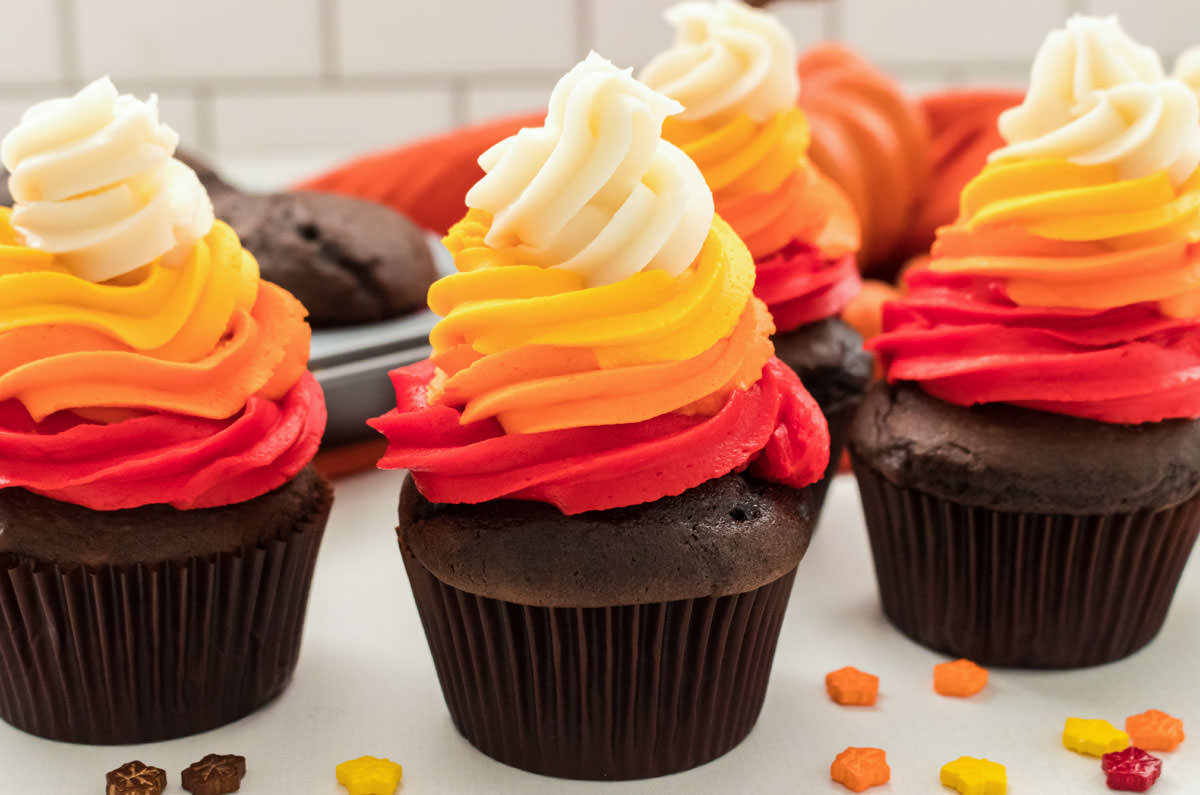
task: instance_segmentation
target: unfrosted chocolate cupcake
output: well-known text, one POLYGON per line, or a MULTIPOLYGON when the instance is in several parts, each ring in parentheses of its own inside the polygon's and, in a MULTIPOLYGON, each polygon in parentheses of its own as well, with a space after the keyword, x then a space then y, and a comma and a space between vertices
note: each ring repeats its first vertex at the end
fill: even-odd
POLYGON ((437 275, 426 235, 405 217, 378 203, 336 195, 302 191, 262 195, 226 190, 214 196, 215 215, 229 223, 258 261, 263 277, 283 287, 300 299, 309 310, 309 322, 315 327, 349 326, 394 318, 424 308, 426 291, 437 275))
POLYGON ((224 192, 237 190, 220 176, 208 161, 193 152, 181 148, 176 151, 176 158, 194 171, 210 196, 214 197, 224 192))
POLYGON ((831 457, 824 476, 814 487, 819 506, 823 505, 828 488, 841 463, 849 432, 850 424, 872 378, 874 362, 873 356, 864 350, 862 336, 838 317, 832 317, 802 325, 791 331, 775 334, 773 339, 777 356, 796 372, 802 382, 819 405, 829 425, 831 457))

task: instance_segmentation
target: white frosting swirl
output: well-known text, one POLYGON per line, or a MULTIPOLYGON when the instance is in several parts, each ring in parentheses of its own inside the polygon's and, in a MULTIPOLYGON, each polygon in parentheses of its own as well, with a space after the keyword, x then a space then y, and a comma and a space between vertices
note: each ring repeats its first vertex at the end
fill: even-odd
POLYGON ((77 275, 92 282, 106 281, 139 268, 160 257, 172 264, 212 228, 213 212, 209 197, 192 169, 172 157, 179 139, 175 131, 158 121, 156 96, 144 102, 118 92, 107 76, 93 82, 71 97, 50 100, 32 106, 0 145, 0 158, 11 173, 9 187, 15 203, 11 220, 28 245, 54 254, 77 275))
POLYGON ((629 69, 621 70, 593 52, 559 81, 552 94, 543 128, 527 128, 493 146, 478 159, 486 174, 466 195, 466 205, 489 212, 494 218, 485 242, 492 247, 518 247, 521 263, 568 269, 585 275, 590 285, 614 283, 642 270, 661 269, 674 276, 683 272, 696 257, 708 233, 715 211, 712 196, 699 169, 680 149, 660 139, 664 118, 680 109, 678 104, 634 80, 629 69))
POLYGON ((1183 82, 1195 93, 1200 94, 1200 45, 1183 52, 1176 61, 1174 66, 1173 77, 1183 82))
POLYGON ((1021 105, 1002 113, 998 128, 1008 145, 992 153, 989 159, 1062 158, 1081 165, 1114 164, 1121 179, 1137 179, 1165 169, 1176 187, 1188 178, 1200 163, 1200 108, 1193 93, 1178 80, 1165 80, 1157 53, 1129 39, 1113 17, 1099 19, 1075 15, 1064 29, 1050 33, 1035 59, 1029 91, 1021 105))
POLYGON ((643 82, 682 103, 686 107, 680 118, 690 121, 709 119, 720 120, 743 112, 759 123, 795 105, 800 83, 795 68, 796 48, 788 32, 773 15, 732 0, 719 0, 715 3, 695 0, 672 6, 665 15, 676 28, 676 41, 672 47, 654 58, 638 75, 643 82))

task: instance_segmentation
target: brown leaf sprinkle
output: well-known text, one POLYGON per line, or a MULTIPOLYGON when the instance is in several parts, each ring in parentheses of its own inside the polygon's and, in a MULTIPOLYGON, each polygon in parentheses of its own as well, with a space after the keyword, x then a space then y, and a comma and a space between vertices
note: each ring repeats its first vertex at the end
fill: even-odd
POLYGON ((182 772, 182 787, 194 795, 225 795, 239 790, 241 781, 246 772, 245 757, 238 755, 230 755, 208 754, 199 761, 192 764, 182 772))
POLYGON ((166 786, 167 780, 165 770, 155 767, 149 766, 138 760, 134 760, 106 774, 106 795, 161 795, 166 786))

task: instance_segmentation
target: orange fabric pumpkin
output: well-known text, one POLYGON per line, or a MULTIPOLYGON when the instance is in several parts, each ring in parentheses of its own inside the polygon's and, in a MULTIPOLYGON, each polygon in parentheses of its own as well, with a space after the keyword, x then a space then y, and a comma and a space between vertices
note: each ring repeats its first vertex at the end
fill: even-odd
POLYGON ((921 197, 919 208, 912 226, 909 247, 911 251, 925 252, 932 245, 936 228, 953 222, 958 215, 959 197, 967 182, 982 170, 989 154, 1004 144, 997 128, 997 118, 1003 110, 1021 103, 1024 92, 1013 90, 981 90, 959 89, 930 94, 922 98, 921 104, 929 123, 932 137, 931 152, 932 168, 921 197))
POLYGON ((391 207, 425 228, 444 235, 451 225, 461 219, 466 211, 464 200, 467 190, 485 174, 477 162, 478 157, 495 143, 515 133, 523 127, 540 126, 545 116, 545 110, 503 118, 453 130, 380 152, 363 156, 298 185, 300 189, 337 193, 376 201, 391 207))
POLYGON ((799 103, 808 115, 812 132, 810 158, 848 194, 859 216, 863 231, 863 243, 859 255, 860 268, 868 274, 892 275, 908 253, 912 220, 929 170, 930 127, 920 106, 905 95, 900 86, 857 54, 838 43, 820 44, 802 55, 797 63, 801 82, 799 103))

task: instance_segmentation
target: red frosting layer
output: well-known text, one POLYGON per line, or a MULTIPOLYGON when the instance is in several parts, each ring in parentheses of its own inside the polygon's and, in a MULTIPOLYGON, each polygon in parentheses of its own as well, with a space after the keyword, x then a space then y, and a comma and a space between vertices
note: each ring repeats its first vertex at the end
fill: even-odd
POLYGON ((427 360, 391 372, 398 408, 369 423, 388 437, 388 450, 378 465, 383 468, 409 468, 421 493, 432 502, 477 503, 500 498, 528 499, 552 503, 566 514, 638 504, 681 493, 713 478, 748 468, 758 477, 798 487, 815 482, 822 474, 829 458, 829 432, 817 405, 790 369, 773 357, 764 368, 762 378, 746 391, 733 390, 724 405, 713 417, 672 413, 634 424, 577 428, 530 434, 505 435, 494 419, 460 425, 460 412, 452 407, 427 405, 425 392, 436 369, 427 360))
POLYGON ((241 413, 227 420, 211 420, 174 414, 152 413, 109 424, 90 423, 69 412, 61 412, 35 424, 18 400, 0 401, 0 487, 23 487, 46 496, 98 510, 115 510, 162 502, 180 509, 205 508, 244 501, 268 492, 293 478, 315 455, 325 425, 326 411, 320 387, 308 372, 277 402, 253 395, 241 413))
POLYGON ((1106 310, 1019 307, 1005 296, 1003 281, 920 270, 912 272, 907 279, 911 292, 904 300, 885 304, 883 315, 884 334, 867 344, 882 357, 890 381, 909 380, 919 382, 928 393, 957 404, 1002 402, 1108 422, 1129 424, 1200 416, 1200 320, 1163 317, 1154 303, 1142 303, 1106 310))
POLYGON ((835 260, 825 257, 815 246, 801 241, 793 241, 777 252, 756 262, 755 295, 766 303, 774 320, 777 332, 791 331, 804 324, 838 315, 861 288, 861 281, 854 254, 848 254, 835 260))

